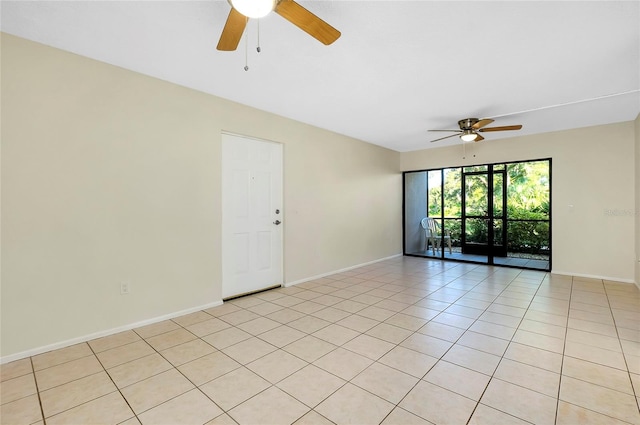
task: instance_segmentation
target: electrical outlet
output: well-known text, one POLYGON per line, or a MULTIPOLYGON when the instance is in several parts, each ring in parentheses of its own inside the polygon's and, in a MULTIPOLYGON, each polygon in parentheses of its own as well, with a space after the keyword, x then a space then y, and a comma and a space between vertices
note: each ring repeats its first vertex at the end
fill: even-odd
POLYGON ((120 291, 121 295, 129 294, 130 292, 130 282, 126 281, 122 281, 120 287, 120 291))

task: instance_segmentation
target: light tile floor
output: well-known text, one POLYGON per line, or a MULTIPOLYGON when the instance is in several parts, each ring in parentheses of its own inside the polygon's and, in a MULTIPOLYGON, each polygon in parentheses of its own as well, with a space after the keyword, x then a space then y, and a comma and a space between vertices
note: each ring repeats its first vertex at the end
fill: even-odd
POLYGON ((393 259, 287 288, 281 288, 226 302, 222 306, 2 365, 0 421, 4 424, 292 424, 625 424, 640 424, 640 293, 634 285, 527 271, 405 257, 393 259))

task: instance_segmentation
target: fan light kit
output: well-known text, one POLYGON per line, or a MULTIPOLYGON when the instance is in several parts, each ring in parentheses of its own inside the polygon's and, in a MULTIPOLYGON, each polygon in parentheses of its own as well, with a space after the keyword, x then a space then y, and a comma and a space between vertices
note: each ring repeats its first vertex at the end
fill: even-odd
POLYGON ((516 125, 496 127, 484 127, 495 121, 492 119, 488 119, 469 118, 458 121, 459 130, 430 130, 428 131, 447 132, 454 132, 455 134, 430 141, 434 142, 457 136, 464 142, 478 142, 484 140, 484 137, 478 133, 485 132, 518 130, 520 130, 523 125, 516 125))
POLYGON ((470 142, 474 141, 477 137, 477 135, 470 130, 466 130, 460 135, 460 139, 464 142, 470 142))
POLYGON ((264 17, 268 15, 275 8, 276 4, 275 0, 228 0, 232 7, 236 9, 240 13, 248 18, 252 18, 256 19, 264 17))
POLYGON ((330 25, 293 0, 227 0, 232 7, 217 45, 217 50, 226 51, 232 51, 236 50, 243 34, 249 18, 261 18, 267 16, 272 10, 325 45, 329 45, 339 38, 341 33, 330 25))

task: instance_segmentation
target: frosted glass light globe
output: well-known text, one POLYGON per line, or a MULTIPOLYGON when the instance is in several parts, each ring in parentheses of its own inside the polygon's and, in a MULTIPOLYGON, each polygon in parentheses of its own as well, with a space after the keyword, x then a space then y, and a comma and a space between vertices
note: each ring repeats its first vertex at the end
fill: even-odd
POLYGON ((270 13, 275 7, 276 0, 229 0, 233 8, 246 17, 255 19, 264 17, 270 13))
POLYGON ((476 134, 472 132, 467 130, 460 136, 461 140, 465 142, 469 142, 474 141, 477 137, 477 135, 476 134))

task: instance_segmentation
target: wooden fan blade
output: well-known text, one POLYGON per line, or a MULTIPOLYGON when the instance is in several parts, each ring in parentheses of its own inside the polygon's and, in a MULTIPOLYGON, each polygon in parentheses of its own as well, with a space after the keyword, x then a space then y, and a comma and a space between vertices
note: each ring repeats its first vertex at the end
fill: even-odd
POLYGON ((478 134, 475 136, 477 136, 475 140, 474 141, 474 142, 478 142, 484 140, 484 136, 483 138, 482 136, 478 134))
POLYGON ((229 14, 218 43, 217 50, 226 51, 232 51, 236 50, 242 36, 248 20, 248 18, 232 8, 229 14))
POLYGON ((275 12, 327 46, 332 43, 340 37, 341 33, 333 27, 294 1, 292 0, 281 0, 275 8, 275 12))
POLYGON ((471 128, 476 130, 486 126, 487 125, 488 125, 495 121, 491 119, 481 119, 481 120, 474 124, 471 128))
POLYGON ((437 139, 430 141, 431 143, 435 142, 449 138, 457 136, 460 136, 458 135, 462 132, 457 132, 459 133, 447 136, 437 139))
POLYGON ((522 125, 513 125, 509 126, 493 127, 479 129, 478 131, 481 132, 505 131, 516 130, 520 130, 522 127, 522 125))

